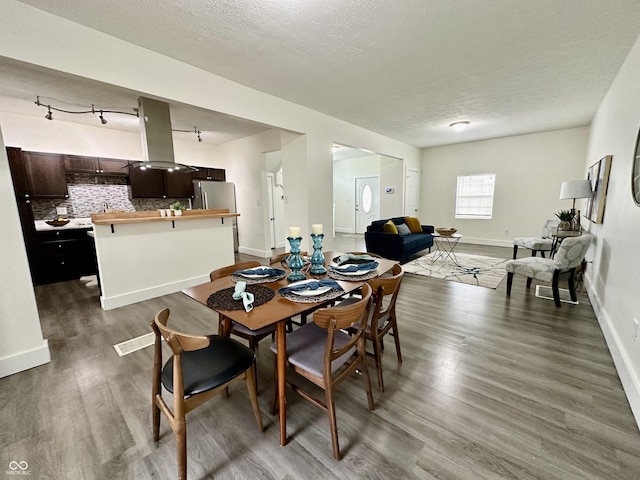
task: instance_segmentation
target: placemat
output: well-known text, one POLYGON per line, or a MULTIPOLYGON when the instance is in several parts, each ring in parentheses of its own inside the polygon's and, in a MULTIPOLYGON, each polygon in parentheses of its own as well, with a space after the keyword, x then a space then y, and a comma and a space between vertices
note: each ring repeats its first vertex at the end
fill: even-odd
POLYGON ((244 281, 248 285, 274 282, 282 279, 288 274, 284 270, 280 270, 281 272, 280 274, 272 276, 261 278, 256 278, 254 279, 245 277, 239 274, 232 274, 231 278, 233 282, 244 281))
POLYGON ((345 294, 344 290, 332 288, 332 289, 323 294, 315 296, 306 296, 296 295, 295 293, 289 292, 282 294, 282 297, 293 302, 298 303, 321 303, 329 301, 339 297, 345 294))
MULTIPOLYGON (((229 287, 213 293, 207 298, 207 306, 213 309, 220 310, 244 310, 244 306, 242 300, 234 300, 232 296, 235 291, 235 287, 229 287)), ((257 285, 247 285, 245 291, 254 294, 254 307, 257 307, 266 303, 272 299, 275 295, 275 292, 270 288, 257 285)))
POLYGON ((365 281, 374 278, 378 276, 377 270, 372 270, 362 275, 345 275, 338 272, 334 270, 329 269, 327 273, 328 276, 336 280, 356 282, 365 281))

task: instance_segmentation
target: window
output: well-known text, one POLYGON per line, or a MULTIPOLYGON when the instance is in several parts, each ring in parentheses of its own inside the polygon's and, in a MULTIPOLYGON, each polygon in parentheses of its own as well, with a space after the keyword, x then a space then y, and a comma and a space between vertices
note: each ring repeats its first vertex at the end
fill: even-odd
POLYGON ((455 218, 474 219, 492 219, 493 200, 495 183, 495 174, 476 174, 474 175, 462 175, 457 177, 457 188, 455 218))

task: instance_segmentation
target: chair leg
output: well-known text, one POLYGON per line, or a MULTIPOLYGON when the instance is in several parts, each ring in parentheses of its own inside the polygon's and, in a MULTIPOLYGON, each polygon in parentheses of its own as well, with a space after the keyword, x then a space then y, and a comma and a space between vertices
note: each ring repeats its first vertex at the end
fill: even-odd
POLYGON ((561 307, 561 304, 559 294, 559 276, 560 272, 559 270, 555 270, 553 277, 552 284, 552 289, 554 302, 556 306, 557 307, 561 307))
POLYGON ((516 259, 517 257, 518 245, 514 245, 513 248, 513 259, 516 259))
POLYGON ((258 427, 259 431, 262 432, 264 431, 260 410, 257 397, 257 388, 256 369, 256 365, 255 360, 252 365, 246 372, 246 381, 248 392, 258 427))
POLYGON ((531 277, 528 277, 526 283, 526 288, 530 289, 529 288, 531 287, 532 279, 531 277))
POLYGON ((179 480, 187 480, 187 449, 186 426, 184 417, 180 419, 176 419, 175 432, 174 430, 176 444, 177 456, 178 476, 179 480))
POLYGON ((537 256, 537 250, 532 250, 532 255, 530 256, 535 257, 537 256))
POLYGON ((278 389, 277 384, 278 386, 277 363, 277 356, 274 355, 274 380, 273 384, 274 386, 272 400, 270 410, 270 415, 275 415, 278 411, 278 405, 279 407, 278 398, 278 389))
POLYGON ((381 359, 382 353, 380 343, 380 341, 375 335, 372 339, 374 353, 374 357, 377 376, 378 386, 380 392, 384 393, 384 388, 382 372, 382 363, 381 359))
POLYGON ((161 410, 157 405, 155 399, 155 395, 152 401, 152 415, 153 435, 153 439, 156 443, 159 439, 159 432, 160 422, 161 410))
POLYGON ((512 285, 514 273, 512 272, 508 272, 507 275, 506 295, 510 297, 512 285))
POLYGON ((575 268, 571 270, 568 282, 570 297, 573 302, 577 301, 577 295, 575 287, 575 278, 576 268, 575 268))
POLYGON ((394 338, 396 349, 398 364, 401 365, 402 363, 402 357, 400 345, 399 336, 397 325, 397 321, 394 317, 393 323, 394 321, 394 324, 391 330, 392 334, 394 338))
POLYGON ((540 251, 541 255, 542 258, 546 258, 545 255, 544 251, 542 250, 540 251))
POLYGON ((254 365, 255 369, 253 377, 256 391, 257 392, 259 391, 258 384, 257 362, 258 346, 258 342, 255 337, 250 337, 249 340, 249 345, 256 355, 256 360, 254 361, 254 365))
POLYGON ((370 410, 374 410, 375 408, 372 391, 369 372, 367 362, 367 356, 366 352, 364 339, 358 346, 358 352, 361 359, 362 367, 361 371, 363 380, 365 383, 365 388, 368 402, 368 406, 370 410))
POLYGON ((336 460, 340 460, 341 456, 339 446, 338 437, 336 416, 334 400, 333 395, 332 385, 327 385, 325 390, 327 410, 328 417, 333 449, 333 455, 336 460))

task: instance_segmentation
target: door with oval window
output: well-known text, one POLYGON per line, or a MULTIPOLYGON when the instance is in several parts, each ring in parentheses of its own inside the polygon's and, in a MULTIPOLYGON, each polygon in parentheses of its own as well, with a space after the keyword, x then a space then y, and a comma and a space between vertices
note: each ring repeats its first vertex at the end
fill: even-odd
POLYGON ((356 193, 355 216, 356 224, 355 229, 356 233, 364 233, 368 225, 374 220, 379 219, 379 177, 356 177, 356 193))

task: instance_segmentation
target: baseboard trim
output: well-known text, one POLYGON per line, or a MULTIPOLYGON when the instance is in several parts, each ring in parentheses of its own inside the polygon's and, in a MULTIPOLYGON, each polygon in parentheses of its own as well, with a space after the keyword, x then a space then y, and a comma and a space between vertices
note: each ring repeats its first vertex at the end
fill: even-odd
POLYGON ((244 247, 240 246, 238 250, 240 254, 241 253, 258 257, 263 258, 269 258, 273 255, 271 249, 267 251, 268 250, 261 250, 244 247))
POLYGON ((6 357, 0 358, 0 378, 3 378, 50 362, 51 360, 50 351, 48 345, 48 341, 44 338, 43 344, 39 347, 12 355, 6 357))
POLYGON ((186 288, 192 287, 199 284, 210 282, 209 275, 203 275, 163 285, 160 285, 146 289, 108 297, 101 295, 100 300, 103 310, 109 310, 151 299, 178 292, 186 288))
POLYGON ((627 353, 621 346, 620 338, 613 325, 607 312, 603 307, 597 292, 593 287, 591 277, 587 270, 584 283, 595 314, 604 336, 626 396, 638 427, 640 430, 640 379, 637 372, 635 371, 627 353))
POLYGON ((336 232, 334 233, 355 233, 355 229, 351 228, 345 228, 335 227, 334 231, 336 232))
POLYGON ((464 236, 460 239, 460 243, 473 244, 490 246, 509 247, 513 247, 513 240, 507 240, 489 239, 469 237, 464 237, 464 236))

